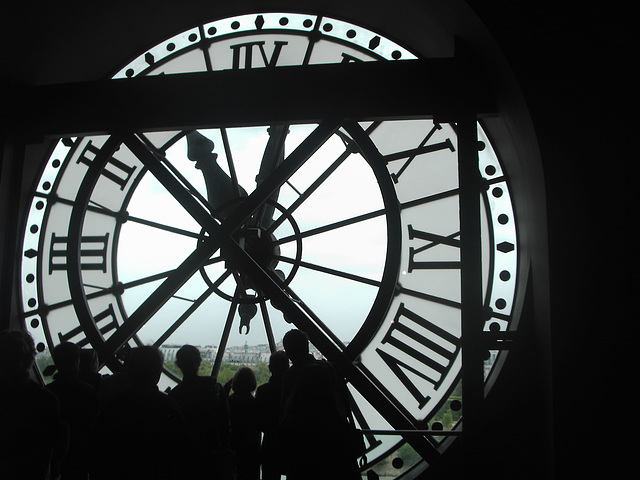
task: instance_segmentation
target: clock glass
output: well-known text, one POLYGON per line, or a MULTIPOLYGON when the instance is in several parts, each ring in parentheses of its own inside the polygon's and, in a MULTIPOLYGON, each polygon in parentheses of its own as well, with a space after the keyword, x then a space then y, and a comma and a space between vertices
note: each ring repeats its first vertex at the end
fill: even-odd
MULTIPOLYGON (((463 411, 460 389, 462 358, 460 225, 457 126, 426 118, 406 120, 319 121, 315 123, 239 126, 101 135, 60 139, 45 159, 26 220, 22 253, 21 287, 23 318, 42 355, 64 340, 98 350, 103 374, 119 369, 118 353, 127 346, 154 344, 166 350, 168 359, 174 346, 191 343, 208 352, 214 376, 229 358, 231 348, 262 349, 262 362, 298 322, 285 313, 295 309, 313 325, 316 353, 344 367, 358 425, 366 431, 367 454, 361 469, 381 477, 413 478, 436 460, 459 429, 463 411), (406 429, 443 430, 414 442, 395 431, 406 429)), ((399 61, 417 58, 407 49, 377 33, 337 19, 305 14, 263 13, 211 21, 163 41, 119 69, 112 78, 362 61, 399 61)), ((512 307, 518 274, 516 225, 506 175, 488 135, 478 123, 479 172, 487 188, 481 194, 483 289, 487 331, 512 330, 512 307)), ((167 369, 160 382, 161 390, 174 386, 179 379, 167 369)), ((489 377, 497 352, 491 353, 484 368, 489 377)))

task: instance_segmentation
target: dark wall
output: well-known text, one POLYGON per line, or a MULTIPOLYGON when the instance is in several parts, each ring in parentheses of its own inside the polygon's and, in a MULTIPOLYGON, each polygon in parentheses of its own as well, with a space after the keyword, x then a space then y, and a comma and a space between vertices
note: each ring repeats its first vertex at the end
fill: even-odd
POLYGON ((630 437, 637 415, 631 402, 626 401, 636 376, 633 331, 639 314, 631 309, 637 265, 634 225, 637 190, 635 169, 638 155, 633 139, 638 135, 631 130, 635 115, 632 110, 631 70, 639 45, 631 12, 616 2, 606 4, 563 2, 486 2, 471 0, 470 4, 495 36, 522 88, 530 109, 541 149, 548 203, 554 393, 556 478, 575 478, 580 468, 587 468, 591 478, 625 470, 633 443, 630 437))

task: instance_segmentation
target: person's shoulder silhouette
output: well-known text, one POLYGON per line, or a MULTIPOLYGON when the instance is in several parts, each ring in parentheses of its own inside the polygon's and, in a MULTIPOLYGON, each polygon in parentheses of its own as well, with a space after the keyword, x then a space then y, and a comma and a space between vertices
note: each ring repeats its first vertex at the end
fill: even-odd
POLYGON ((259 476, 260 432, 257 411, 257 405, 253 393, 257 386, 255 374, 251 368, 246 366, 240 368, 234 376, 232 383, 233 392, 229 397, 229 401, 231 425, 231 447, 236 453, 237 480, 257 480, 259 476))
POLYGON ((179 477, 185 466, 186 453, 193 447, 185 420, 176 401, 157 389, 157 384, 162 373, 163 363, 163 355, 156 347, 144 346, 133 349, 127 361, 131 388, 116 395, 103 407, 100 423, 100 429, 105 449, 117 449, 117 455, 102 462, 98 478, 141 479, 171 479, 179 477), (171 455, 163 455, 168 443, 171 443, 171 455))
POLYGON ((63 444, 63 425, 61 421, 57 398, 45 388, 29 378, 29 372, 33 364, 36 352, 33 340, 26 332, 16 331, 2 331, 0 335, 0 478, 9 480, 18 479, 46 479, 50 473, 57 473, 55 463, 62 456, 63 444))
POLYGON ((79 378, 80 347, 70 342, 63 342, 55 347, 52 352, 53 359, 58 370, 53 381, 46 387, 57 396, 60 406, 62 419, 69 425, 69 445, 66 457, 62 460, 62 477, 72 479, 86 479, 89 472, 89 457, 95 440, 94 436, 99 407, 97 389, 79 378))
POLYGON ((282 415, 281 397, 282 393, 282 384, 286 373, 289 368, 289 359, 285 351, 277 351, 271 354, 269 361, 269 368, 271 375, 269 381, 258 387, 256 391, 256 397, 257 411, 260 428, 263 433, 261 456, 262 472, 263 480, 280 480, 283 471, 279 461, 279 451, 276 432, 282 415))

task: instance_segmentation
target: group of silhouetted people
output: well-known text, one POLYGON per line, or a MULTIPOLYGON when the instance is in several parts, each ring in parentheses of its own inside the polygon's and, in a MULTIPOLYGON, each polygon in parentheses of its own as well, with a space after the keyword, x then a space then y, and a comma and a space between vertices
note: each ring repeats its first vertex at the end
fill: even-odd
POLYGON ((29 374, 35 358, 34 340, 25 332, 0 332, 0 478, 73 480, 146 479, 279 480, 283 474, 289 480, 360 479, 346 384, 329 362, 315 359, 309 352, 309 338, 301 330, 290 330, 283 339, 284 350, 271 354, 269 365, 271 376, 268 382, 258 387, 253 369, 241 366, 229 384, 222 386, 214 377, 198 375, 201 359, 199 349, 186 344, 176 353, 176 363, 183 374, 183 380, 166 394, 157 388, 164 364, 162 353, 156 347, 146 346, 130 349, 121 370, 111 375, 99 375, 96 353, 68 342, 56 346, 52 352, 56 373, 53 381, 45 387, 30 379, 29 374))

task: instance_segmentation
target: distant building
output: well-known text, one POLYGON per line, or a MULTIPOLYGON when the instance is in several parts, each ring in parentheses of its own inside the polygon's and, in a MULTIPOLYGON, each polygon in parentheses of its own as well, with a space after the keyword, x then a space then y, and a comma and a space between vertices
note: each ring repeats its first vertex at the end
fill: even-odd
MULTIPOLYGON (((175 362, 177 352, 183 345, 172 345, 168 344, 166 345, 162 345, 160 349, 164 357, 165 362, 175 362)), ((211 346, 206 346, 202 347, 198 345, 195 346, 200 352, 203 361, 208 361, 212 362, 215 358, 217 351, 217 347, 211 346)))

